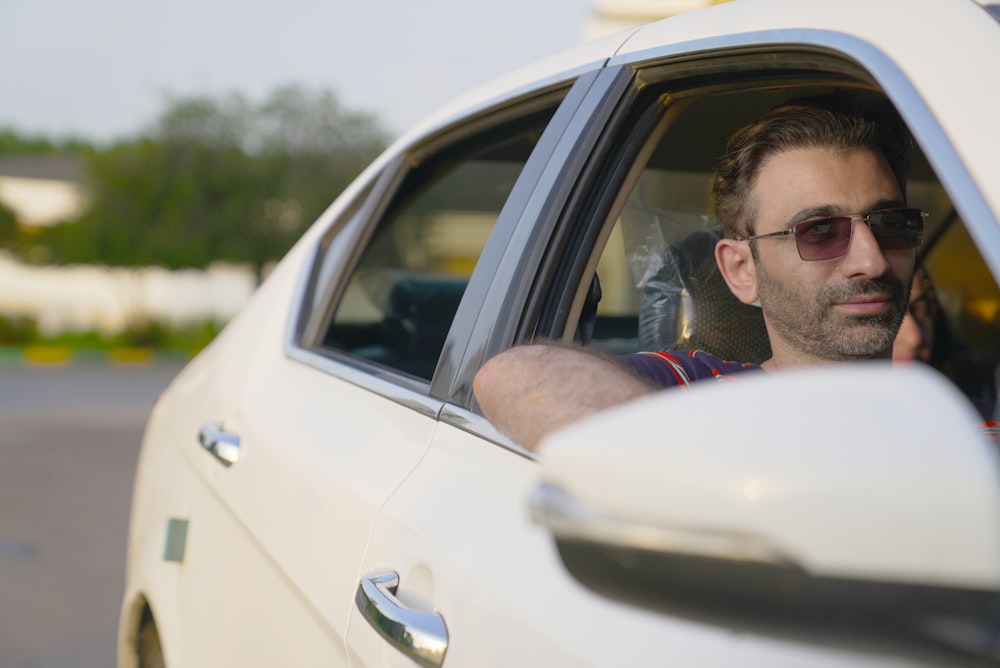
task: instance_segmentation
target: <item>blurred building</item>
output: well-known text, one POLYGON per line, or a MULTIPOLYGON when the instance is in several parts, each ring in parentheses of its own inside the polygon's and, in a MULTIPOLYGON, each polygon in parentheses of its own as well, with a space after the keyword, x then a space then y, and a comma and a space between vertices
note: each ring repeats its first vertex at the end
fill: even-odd
POLYGON ((28 226, 45 226, 76 218, 82 211, 86 201, 86 193, 82 184, 83 170, 82 160, 78 155, 67 153, 25 154, 0 156, 0 202, 15 212, 20 224, 28 226))
POLYGON ((586 41, 686 12, 730 1, 728 0, 594 0, 592 13, 585 23, 582 30, 582 39, 586 41))
MULTIPOLYGON (((175 326, 202 320, 223 322, 229 319, 250 296, 256 284, 254 273, 246 268, 220 264, 204 270, 170 271, 160 268, 131 269, 88 266, 28 266, 9 253, 0 251, 0 315, 34 318, 43 334, 54 334, 64 331, 97 331, 108 334, 120 331, 132 323, 148 318, 175 326)), ((76 219, 83 211, 87 199, 82 159, 74 154, 0 155, 0 202, 15 213, 19 225, 23 227, 48 226, 76 219)))

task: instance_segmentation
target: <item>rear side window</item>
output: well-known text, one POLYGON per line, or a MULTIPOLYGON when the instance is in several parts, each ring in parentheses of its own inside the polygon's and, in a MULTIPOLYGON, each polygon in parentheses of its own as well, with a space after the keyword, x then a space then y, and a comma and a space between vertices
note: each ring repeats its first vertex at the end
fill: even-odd
POLYGON ((468 138, 428 158, 408 173, 367 242, 346 282, 322 341, 322 346, 428 381, 432 378, 442 348, 473 269, 511 191, 554 109, 468 138))

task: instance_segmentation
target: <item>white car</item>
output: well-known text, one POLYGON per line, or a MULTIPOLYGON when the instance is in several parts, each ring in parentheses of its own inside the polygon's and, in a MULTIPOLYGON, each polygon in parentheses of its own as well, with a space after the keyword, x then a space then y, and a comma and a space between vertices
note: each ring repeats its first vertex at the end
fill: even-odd
POLYGON ((1000 5, 969 0, 738 0, 586 44, 464 97, 394 144, 329 207, 220 336, 177 377, 152 412, 137 468, 119 642, 119 667, 318 666, 976 666, 1000 662, 1000 468, 987 423, 995 419, 1000 338, 1000 5), (920 153, 908 185, 910 204, 930 212, 920 260, 933 279, 943 334, 939 358, 893 370, 859 365, 796 372, 652 396, 552 434, 536 454, 505 438, 483 418, 471 393, 471 380, 486 358, 537 336, 577 341, 611 353, 696 346, 746 361, 768 355, 754 307, 733 306, 714 283, 703 253, 712 234, 710 174, 728 133, 780 101, 836 89, 891 100, 911 129, 920 153))

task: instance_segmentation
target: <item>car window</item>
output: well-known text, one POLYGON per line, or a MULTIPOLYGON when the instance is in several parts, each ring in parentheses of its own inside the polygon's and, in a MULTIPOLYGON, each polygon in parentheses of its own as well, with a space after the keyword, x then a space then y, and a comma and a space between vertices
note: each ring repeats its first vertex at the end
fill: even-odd
MULTIPOLYGON (((770 357, 770 347, 759 308, 739 302, 729 291, 717 269, 713 250, 721 234, 712 214, 713 168, 728 133, 750 118, 787 99, 834 90, 807 80, 801 87, 735 86, 687 96, 650 95, 638 99, 649 107, 632 111, 634 117, 654 120, 629 123, 616 145, 634 156, 632 168, 607 184, 618 193, 603 200, 616 202, 603 224, 574 296, 574 307, 562 310, 576 314, 579 320, 567 322, 562 337, 576 337, 612 355, 651 350, 702 349, 728 360, 759 363, 770 357), (594 284, 601 286, 595 308, 594 284)), ((926 346, 915 358, 938 369, 961 389, 986 420, 995 419, 998 376, 1000 372, 1000 290, 950 196, 918 149, 907 185, 908 203, 928 211, 925 240, 917 255, 931 304, 911 304, 911 313, 919 313, 926 346)), ((868 95, 882 94, 868 86, 868 95)))
POLYGON ((363 247, 345 284, 322 340, 322 347, 424 380, 431 380, 447 334, 476 262, 521 171, 554 110, 554 106, 462 139, 428 156, 406 174, 363 247))

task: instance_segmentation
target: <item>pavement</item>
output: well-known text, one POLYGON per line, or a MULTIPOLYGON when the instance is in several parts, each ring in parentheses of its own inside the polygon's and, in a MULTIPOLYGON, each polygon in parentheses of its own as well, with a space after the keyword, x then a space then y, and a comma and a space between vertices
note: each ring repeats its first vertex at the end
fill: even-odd
POLYGON ((44 364, 0 364, 0 668, 107 668, 114 665, 118 614, 124 587, 125 545, 133 476, 145 421, 156 398, 181 367, 182 361, 150 360, 144 363, 120 364, 78 360, 44 364))

